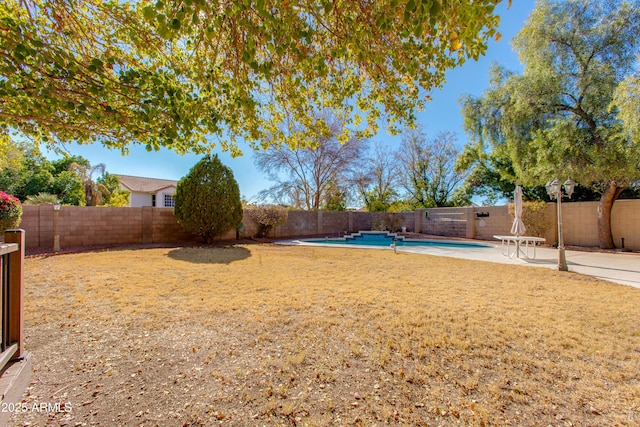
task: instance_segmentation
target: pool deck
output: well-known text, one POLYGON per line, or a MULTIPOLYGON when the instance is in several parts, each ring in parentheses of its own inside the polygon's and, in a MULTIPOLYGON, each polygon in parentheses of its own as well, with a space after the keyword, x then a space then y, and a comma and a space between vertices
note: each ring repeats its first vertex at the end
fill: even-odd
MULTIPOLYGON (((578 273, 621 284, 640 288, 640 253, 634 252, 594 252, 569 250, 565 252, 569 273, 578 273)), ((495 242, 471 240, 467 242, 489 244, 490 248, 458 248, 402 246, 397 247, 398 252, 416 253, 506 264, 548 268, 557 270, 558 260, 558 249, 540 245, 536 250, 536 259, 516 258, 510 258, 504 255, 500 244, 495 242)), ((286 244, 312 245, 317 246, 322 243, 309 244, 294 240, 281 243, 286 244)), ((358 248, 371 248, 387 250, 393 250, 389 247, 358 246, 358 248)), ((328 244, 332 247, 354 247, 351 245, 328 244)))

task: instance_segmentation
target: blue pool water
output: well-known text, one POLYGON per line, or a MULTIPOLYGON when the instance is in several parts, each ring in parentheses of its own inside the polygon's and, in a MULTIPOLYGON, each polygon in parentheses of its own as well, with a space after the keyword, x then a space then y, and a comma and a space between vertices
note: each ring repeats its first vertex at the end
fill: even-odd
POLYGON ((344 236, 343 238, 322 238, 304 239, 300 242, 320 244, 332 244, 362 246, 391 246, 395 240, 397 247, 417 246, 453 248, 485 248, 490 246, 485 244, 479 243, 464 242, 441 240, 411 239, 386 232, 370 232, 366 231, 344 236))

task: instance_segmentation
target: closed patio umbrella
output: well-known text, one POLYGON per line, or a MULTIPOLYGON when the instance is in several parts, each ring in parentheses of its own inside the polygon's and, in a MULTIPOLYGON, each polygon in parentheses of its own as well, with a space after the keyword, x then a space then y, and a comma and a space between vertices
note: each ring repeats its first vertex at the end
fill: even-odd
POLYGON ((511 228, 510 233, 518 237, 524 234, 526 230, 522 217, 523 204, 522 197, 522 190, 521 186, 517 186, 514 192, 514 221, 511 228))
MULTIPOLYGON (((514 221, 511 228, 511 233, 517 237, 523 235, 526 229, 522 217, 523 204, 522 199, 522 188, 518 185, 514 192, 514 221)), ((519 259, 520 249, 520 243, 518 239, 516 242, 516 255, 519 259)))

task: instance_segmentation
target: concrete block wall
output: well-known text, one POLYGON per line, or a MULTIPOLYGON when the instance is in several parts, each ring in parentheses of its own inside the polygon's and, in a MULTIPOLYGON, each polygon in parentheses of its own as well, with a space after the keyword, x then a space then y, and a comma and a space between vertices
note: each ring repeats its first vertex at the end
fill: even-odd
POLYGON ((380 219, 379 218, 381 214, 372 212, 350 212, 351 218, 350 227, 348 231, 352 233, 362 230, 371 230, 373 222, 380 219))
POLYGON ((57 215, 57 226, 61 247, 67 247, 93 245, 135 244, 150 243, 165 243, 194 240, 195 236, 185 233, 177 222, 172 209, 147 207, 139 208, 95 207, 64 206, 56 213, 52 205, 29 206, 25 205, 23 209, 23 217, 20 227, 26 230, 26 247, 53 247, 55 219, 57 215))
MULTIPOLYGON (((173 209, 169 208, 154 208, 146 207, 142 210, 145 214, 150 215, 149 219, 145 218, 143 225, 148 227, 149 221, 152 226, 150 236, 147 230, 143 235, 143 243, 162 243, 198 240, 197 236, 185 232, 176 220, 173 209)), ((228 239, 235 239, 235 230, 230 230, 228 239)))
POLYGON ((337 233, 341 235, 345 232, 349 232, 349 213, 334 211, 318 211, 319 227, 319 234, 332 234, 337 233))
POLYGON ((47 220, 41 219, 42 211, 40 208, 47 208, 47 206, 33 206, 23 205, 23 214, 21 223, 19 227, 26 230, 26 247, 53 247, 53 207, 50 207, 47 211, 51 217, 47 220), (45 227, 51 228, 48 230, 41 229, 41 224, 45 227))
POLYGON ((514 219, 509 215, 507 206, 483 206, 481 207, 474 207, 473 210, 472 220, 474 223, 474 238, 484 240, 494 240, 494 235, 511 235, 510 230, 514 219))
POLYGON ((467 233, 468 224, 467 222, 471 208, 430 208, 428 209, 420 209, 416 210, 413 216, 414 228, 417 232, 441 236, 474 238, 473 233, 467 233))
MULTIPOLYGON (((298 235, 300 236, 320 234, 318 222, 318 211, 289 211, 288 214, 287 222, 281 226, 276 227, 274 231, 274 237, 285 237, 298 235)), ((247 213, 245 213, 246 220, 244 221, 245 227, 251 223, 257 232, 257 225, 251 220, 247 218, 247 213)))
POLYGON ((414 232, 415 228, 415 212, 401 212, 394 214, 397 216, 401 218, 401 222, 408 232, 414 232))
MULTIPOLYGON (((140 208, 88 207, 63 206, 58 213, 58 231, 61 247, 89 245, 160 243, 171 243, 185 241, 198 241, 197 237, 184 232, 176 220, 172 209, 145 207, 140 208)), ((509 234, 513 220, 506 206, 481 207, 421 209, 414 212, 393 214, 398 220, 399 227, 405 226, 409 230, 444 236, 473 238, 492 241, 494 235, 509 234), (428 210, 430 219, 425 215, 428 210)), ((371 230, 373 224, 390 215, 389 213, 308 211, 289 211, 287 223, 276 228, 271 237, 281 238, 318 235, 336 236, 361 230, 371 230)), ((566 245, 598 246, 597 214, 598 202, 562 203, 563 213, 564 239, 566 245)), ((625 238, 625 247, 640 252, 640 200, 620 200, 615 202, 612 213, 612 230, 616 246, 621 247, 621 238, 625 238)), ((53 247, 55 213, 52 205, 34 206, 24 205, 21 227, 26 230, 26 247, 53 247)), ((557 220, 555 203, 547 203, 550 226, 543 235, 549 245, 557 243, 557 220)), ((240 237, 250 237, 256 234, 258 228, 246 211, 240 237)), ((235 240, 236 230, 231 230, 222 236, 222 240, 235 240)))
POLYGON ((141 209, 126 210, 122 208, 108 207, 91 207, 63 206, 58 213, 58 228, 60 239, 60 245, 64 247, 102 244, 106 245, 142 243, 142 213, 141 209))
MULTIPOLYGON (((361 230, 371 230, 373 222, 380 222, 391 214, 387 213, 378 213, 354 211, 343 212, 333 211, 289 211, 287 221, 284 225, 276 227, 274 237, 284 237, 320 235, 325 235, 334 237, 341 236, 346 233, 352 233, 361 230)), ((409 230, 414 229, 414 212, 408 213, 396 213, 392 214, 399 220, 400 227, 404 226, 409 230)), ((254 222, 249 220, 250 223, 254 222)))
POLYGON ((444 219, 442 220, 427 220, 424 225, 422 232, 426 234, 453 237, 464 238, 466 237, 467 221, 461 220, 450 220, 444 219))

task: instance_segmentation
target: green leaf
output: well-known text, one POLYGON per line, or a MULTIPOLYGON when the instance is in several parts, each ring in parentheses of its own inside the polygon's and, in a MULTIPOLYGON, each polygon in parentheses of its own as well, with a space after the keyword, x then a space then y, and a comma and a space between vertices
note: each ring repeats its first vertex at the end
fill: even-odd
POLYGON ((429 10, 430 15, 439 15, 442 9, 442 7, 439 0, 431 0, 433 1, 429 10))
POLYGON ((148 21, 151 22, 155 20, 157 14, 155 8, 151 5, 144 7, 142 10, 144 18, 148 21))
POLYGON ((158 33, 162 38, 166 39, 170 39, 172 36, 171 30, 167 27, 166 26, 162 26, 158 28, 158 33))
POLYGON ((103 65, 102 61, 96 58, 95 58, 91 60, 91 64, 97 69, 102 69, 103 67, 103 65))
POLYGON ((207 39, 211 40, 215 37, 216 33, 213 27, 212 26, 208 26, 205 30, 205 37, 207 37, 207 39))

